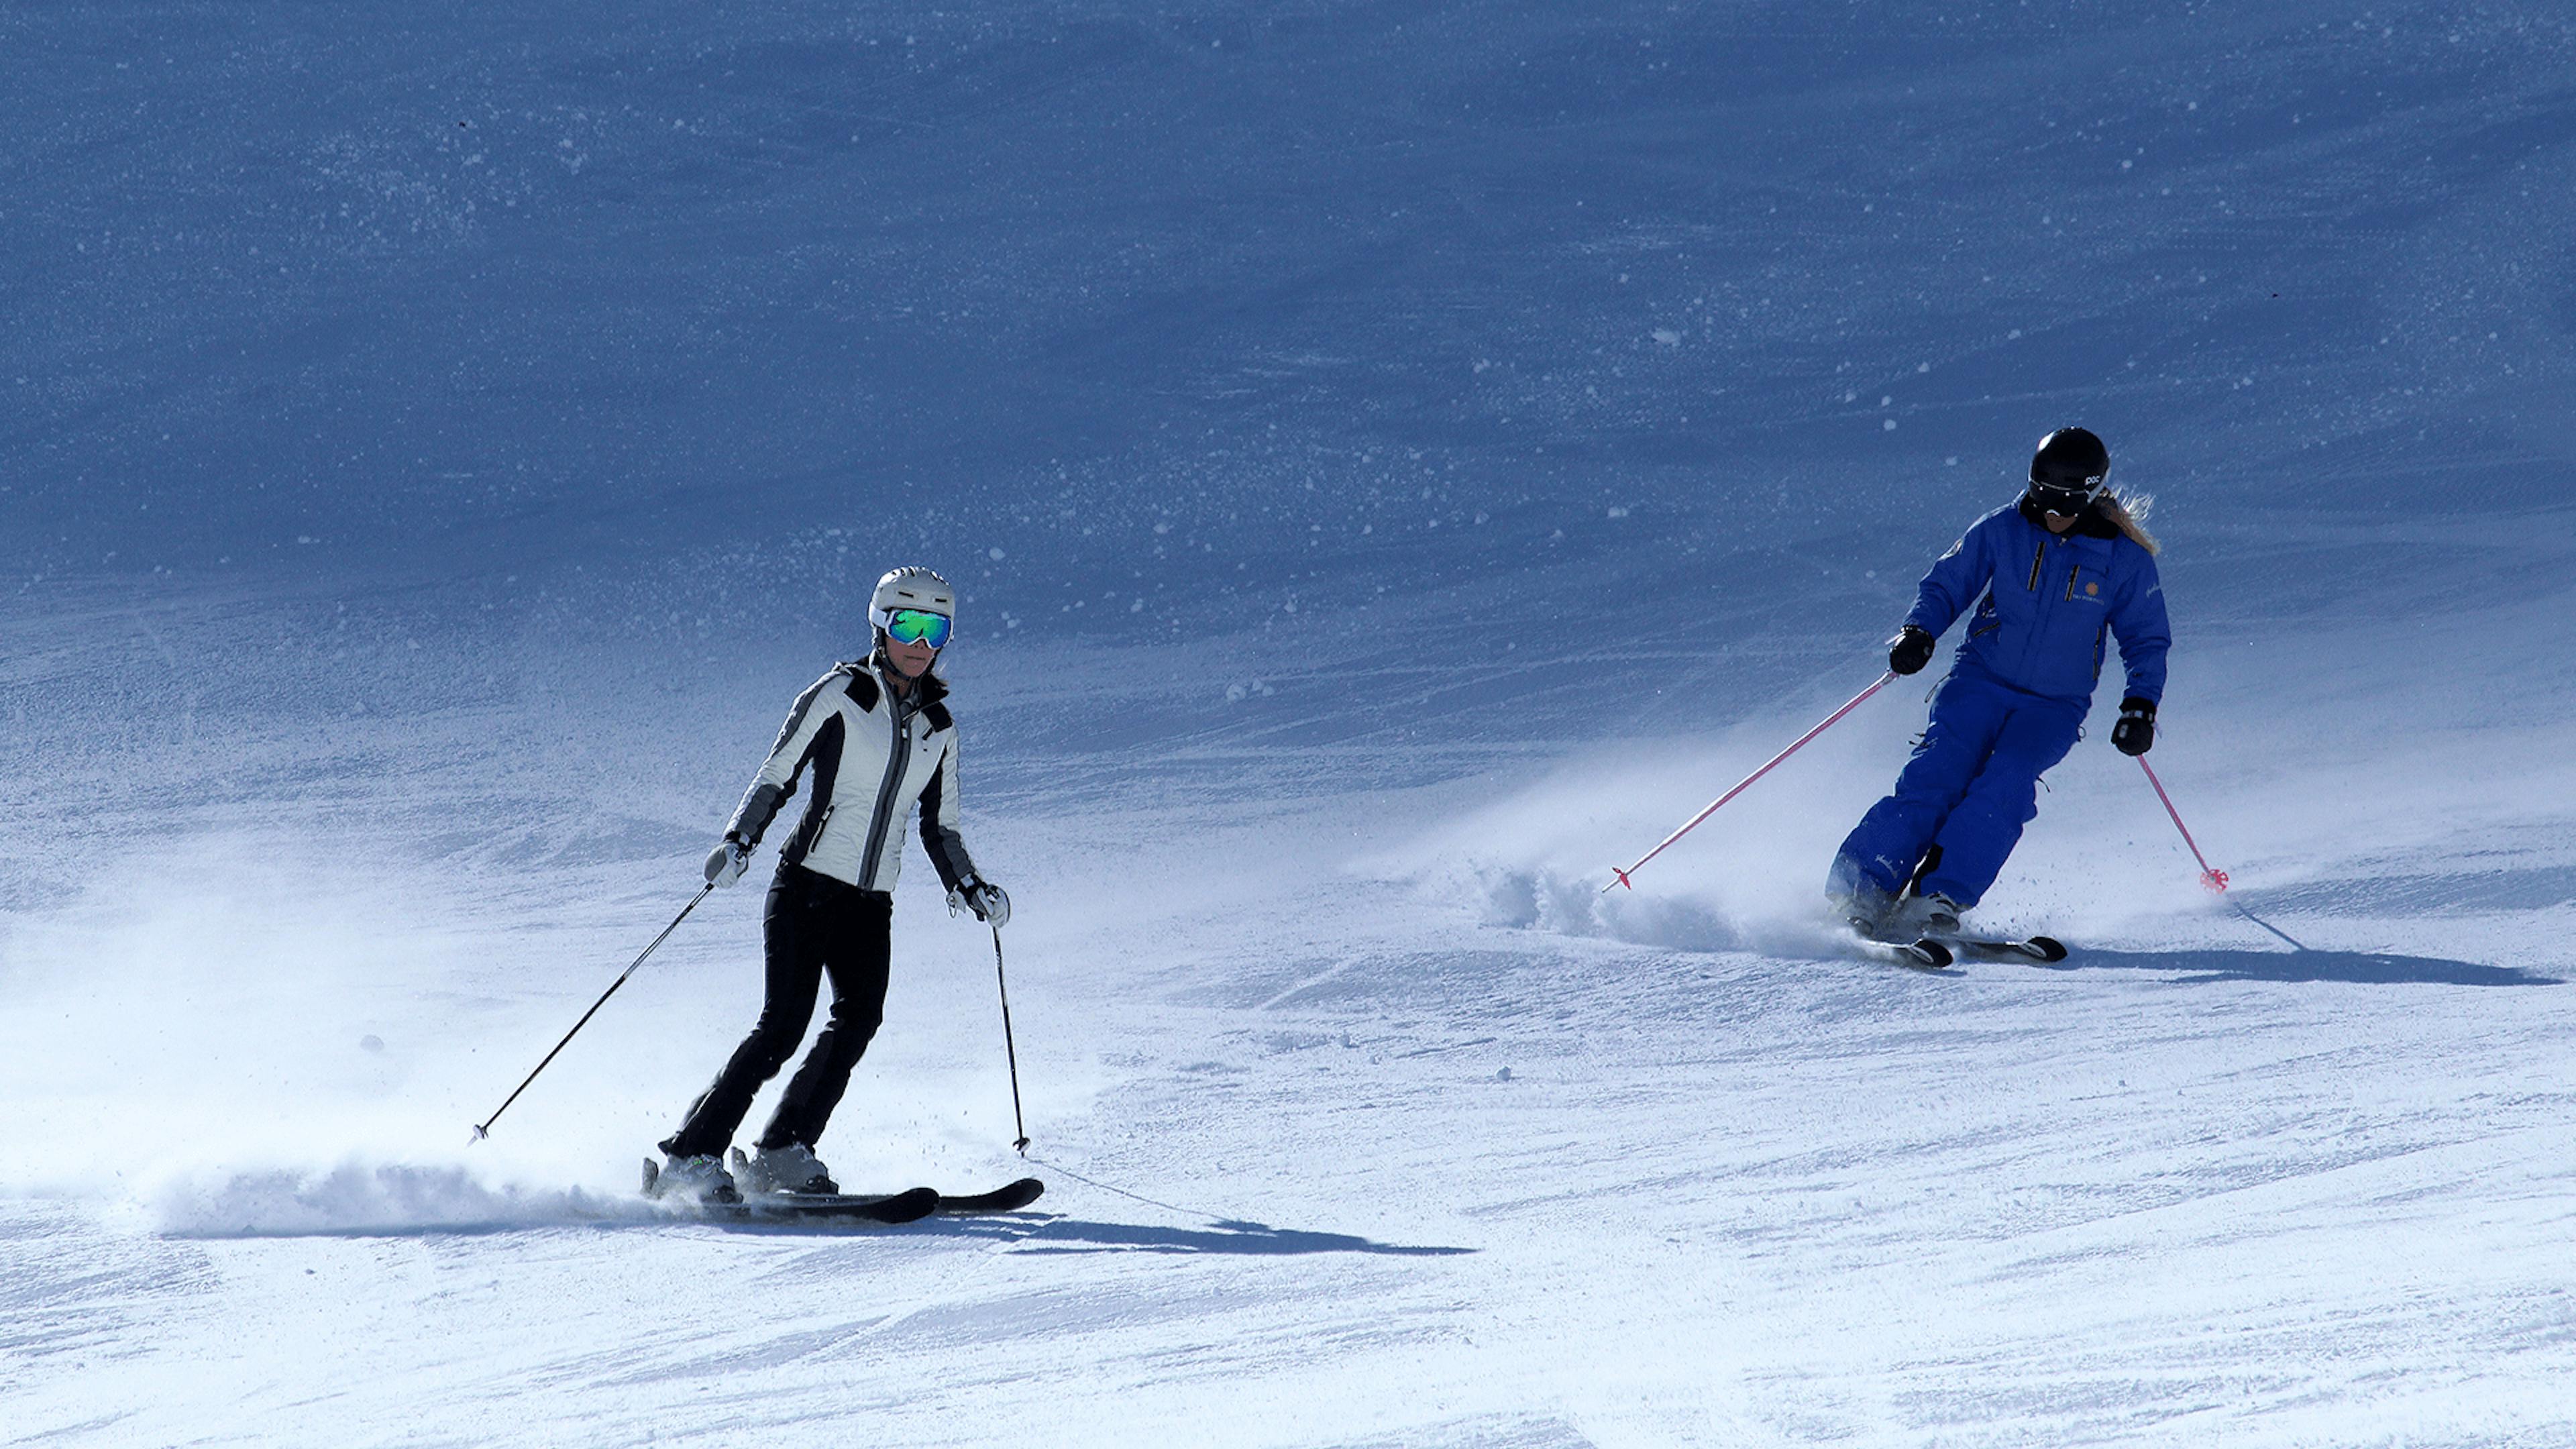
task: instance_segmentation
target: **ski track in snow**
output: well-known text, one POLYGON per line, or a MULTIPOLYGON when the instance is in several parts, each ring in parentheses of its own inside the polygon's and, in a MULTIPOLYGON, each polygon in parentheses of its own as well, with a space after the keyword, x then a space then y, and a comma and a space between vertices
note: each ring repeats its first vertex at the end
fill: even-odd
MULTIPOLYGON (((92 899, 136 907, 13 915, 12 966, 49 1033, 8 1043, 46 1173, 4 1209, 11 1423, 45 1442, 265 1442, 281 1424, 333 1442, 436 1443, 729 1442, 773 1428, 863 1424, 884 1443, 976 1442, 988 1430, 1136 1442, 1498 1444, 1802 1441, 2040 1443, 2344 1441, 2412 1422, 2429 1442, 2546 1442, 2563 1427, 2569 1164, 2554 1148, 2574 1097, 2560 1050, 2576 1007, 2544 908, 2495 902, 2365 915, 2332 891, 2281 887, 2267 917, 2301 953, 2194 890, 2092 938, 2061 968, 1978 962, 1934 978, 1796 948, 1808 866, 1830 769, 1783 780, 1763 820, 1677 850, 1629 902, 1565 863, 1553 777, 1507 753, 1477 775, 1349 797, 1318 788, 1348 757, 1273 755, 1271 798, 1085 786, 979 827, 1025 903, 1009 938, 1033 1135, 1050 1195, 1029 1215, 859 1232, 671 1224, 633 1201, 625 1174, 750 1016, 751 892, 718 897, 481 1146, 464 1133, 628 954, 692 863, 679 825, 620 827, 614 798, 531 809, 594 847, 453 845, 507 741, 458 728, 451 751, 334 805, 367 818, 452 797, 459 824, 398 835, 412 885, 387 891, 382 847, 258 822, 135 864, 202 892, 133 893, 111 871, 92 899), (1552 893, 1554 920, 1505 918, 1459 874, 1552 893), (80 1144, 168 1090, 180 1111, 128 1125, 114 1162, 85 1161, 80 1144), (160 1020, 135 1016, 188 957, 205 985, 160 1020), (1772 828, 1800 847, 1764 867, 1709 868, 1772 828)), ((983 938, 949 923, 917 871, 899 906, 905 956, 887 1029, 834 1129, 844 1180, 982 1186, 1013 1169, 983 938)), ((1594 795, 1604 817, 1668 809, 1668 760, 1594 795)), ((2263 807, 2201 793, 2212 841, 2265 838, 2263 807)), ((1999 907, 2082 921, 2026 875, 1999 907)), ((2059 788, 2116 789, 2107 751, 2059 788)))

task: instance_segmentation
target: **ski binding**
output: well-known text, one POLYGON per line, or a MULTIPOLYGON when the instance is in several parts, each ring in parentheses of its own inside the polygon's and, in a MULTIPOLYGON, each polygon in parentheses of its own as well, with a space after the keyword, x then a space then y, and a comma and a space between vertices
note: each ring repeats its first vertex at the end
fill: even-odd
POLYGON ((917 1221, 939 1210, 940 1196, 935 1190, 923 1186, 891 1194, 838 1194, 754 1193, 732 1202, 660 1197, 656 1190, 660 1176, 660 1166, 649 1158, 644 1160, 643 1190, 646 1197, 669 1203, 681 1211, 701 1218, 743 1222, 790 1222, 814 1218, 893 1225, 917 1221))

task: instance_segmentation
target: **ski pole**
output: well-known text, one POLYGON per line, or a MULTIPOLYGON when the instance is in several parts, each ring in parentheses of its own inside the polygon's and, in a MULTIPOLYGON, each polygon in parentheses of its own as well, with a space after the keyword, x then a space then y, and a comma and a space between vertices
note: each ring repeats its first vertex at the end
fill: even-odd
POLYGON ((714 888, 711 881, 695 896, 611 984, 556 1045, 489 1118, 473 1129, 473 1140, 483 1140, 497 1120, 607 1001, 714 888))
POLYGON ((1015 1125, 1018 1135, 1013 1145, 1018 1153, 1025 1157, 1030 1140, 1025 1128, 1020 1089, 1016 1068, 1016 1055, 1007 996, 1007 987, 1004 971, 1002 946, 998 926, 992 931, 996 957, 996 974, 1014 1107, 1015 1125))
POLYGON ((2214 892, 2224 893, 2228 888, 2229 880, 2227 873, 2211 867, 2181 820, 2161 782, 2143 755, 2135 757, 2202 870, 2201 883, 2214 892))
POLYGON ((1606 894, 1615 884, 1634 890, 1630 876, 1778 765, 1898 677, 1892 668, 1870 685, 1723 794, 1625 870, 1613 869, 1616 879, 1600 889, 1606 894))

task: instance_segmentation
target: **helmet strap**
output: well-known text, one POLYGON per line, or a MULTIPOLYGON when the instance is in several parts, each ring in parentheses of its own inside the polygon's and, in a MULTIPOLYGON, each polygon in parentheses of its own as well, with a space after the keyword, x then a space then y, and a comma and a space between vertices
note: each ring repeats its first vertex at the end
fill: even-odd
POLYGON ((932 659, 918 675, 908 675, 895 665, 891 655, 891 639, 881 627, 874 631, 875 639, 871 662, 879 671, 897 682, 898 688, 907 693, 921 679, 935 672, 939 654, 935 650, 932 659))

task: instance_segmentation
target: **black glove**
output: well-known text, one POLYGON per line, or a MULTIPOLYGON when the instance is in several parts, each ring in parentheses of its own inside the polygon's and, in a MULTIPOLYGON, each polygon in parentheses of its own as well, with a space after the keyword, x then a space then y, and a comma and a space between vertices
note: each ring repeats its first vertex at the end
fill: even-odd
POLYGON ((1912 675, 1922 670, 1932 658, 1935 646, 1934 636, 1918 627, 1908 624, 1890 641, 1889 668, 1898 675, 1912 675))
POLYGON ((2148 752, 2153 744, 2156 703, 2141 698, 2129 697, 2122 701, 2119 717, 2110 737, 2116 749, 2127 755, 2140 756, 2148 752))

